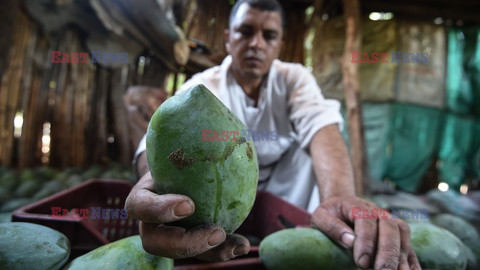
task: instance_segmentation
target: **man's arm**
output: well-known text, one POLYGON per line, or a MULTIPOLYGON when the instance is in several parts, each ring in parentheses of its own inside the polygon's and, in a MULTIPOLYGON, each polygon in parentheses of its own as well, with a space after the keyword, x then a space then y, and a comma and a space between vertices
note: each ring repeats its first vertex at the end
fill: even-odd
POLYGON ((338 129, 337 125, 328 125, 317 132, 311 141, 310 150, 313 165, 319 187, 322 202, 312 215, 312 224, 330 237, 339 244, 349 249, 353 249, 354 263, 363 268, 374 266, 374 269, 421 269, 417 258, 410 244, 410 233, 408 225, 400 219, 391 219, 389 214, 388 219, 353 219, 351 209, 355 207, 369 211, 378 208, 375 204, 355 196, 353 171, 347 149, 338 129))
POLYGON ((136 166, 135 170, 136 170, 138 177, 142 177, 144 175, 148 172, 149 172, 149 168, 145 151, 143 151, 137 158, 135 166, 136 166))
POLYGON ((353 171, 346 146, 336 124, 332 124, 320 129, 313 138, 310 146, 310 150, 314 171, 316 175, 322 201, 333 196, 355 196, 353 171))

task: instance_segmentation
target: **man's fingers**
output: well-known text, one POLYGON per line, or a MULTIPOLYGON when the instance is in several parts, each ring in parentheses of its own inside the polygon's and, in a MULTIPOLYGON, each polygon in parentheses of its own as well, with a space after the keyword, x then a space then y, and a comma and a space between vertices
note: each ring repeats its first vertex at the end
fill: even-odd
POLYGON ((363 268, 368 268, 372 263, 376 253, 377 233, 378 226, 377 219, 357 219, 355 222, 355 235, 357 236, 355 240, 353 253, 354 255, 354 259, 357 265, 363 268))
POLYGON ((150 254, 178 259, 183 258, 193 257, 206 252, 211 249, 219 245, 225 241, 226 237, 225 231, 220 226, 202 226, 188 230, 180 227, 167 226, 150 223, 140 222, 140 234, 142 241, 143 248, 150 254))
POLYGON ((327 210, 319 206, 315 211, 312 216, 312 226, 319 229, 336 242, 346 248, 350 248, 354 246, 353 245, 355 237, 353 232, 351 228, 344 222, 333 215, 327 210))
POLYGON ((375 269, 389 269, 396 270, 399 265, 399 261, 402 260, 406 263, 406 254, 401 255, 401 249, 400 230, 397 222, 390 219, 379 219, 379 233, 378 247, 377 254, 375 260, 375 269))
POLYGON ((193 201, 188 197, 183 195, 171 194, 159 195, 153 192, 154 188, 152 179, 150 173, 148 173, 141 178, 131 191, 126 200, 125 207, 127 209, 129 216, 142 221, 152 223, 169 223, 186 217, 190 215, 194 212, 195 208, 193 201))
POLYGON ((407 260, 411 270, 420 270, 422 269, 419 262, 417 257, 413 249, 409 252, 407 260))
POLYGON ((220 245, 216 247, 211 249, 206 252, 195 257, 205 261, 226 261, 231 259, 235 257, 247 254, 250 249, 250 244, 248 240, 244 236, 237 234, 232 234, 227 236, 226 240, 220 245))
POLYGON ((410 267, 405 269, 419 270, 422 268, 421 267, 417 257, 411 246, 410 238, 411 240, 410 228, 408 224, 404 222, 400 222, 399 227, 401 235, 401 250, 402 254, 404 254, 406 258, 406 264, 410 267))

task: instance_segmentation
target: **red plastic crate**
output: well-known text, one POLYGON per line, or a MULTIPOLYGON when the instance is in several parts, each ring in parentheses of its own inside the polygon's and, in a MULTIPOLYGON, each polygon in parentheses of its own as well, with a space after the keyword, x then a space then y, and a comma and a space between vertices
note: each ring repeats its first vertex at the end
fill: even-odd
POLYGON ((59 207, 70 210, 75 208, 80 209, 91 209, 91 207, 100 207, 103 209, 123 209, 126 198, 131 190, 132 186, 128 181, 120 180, 98 179, 92 179, 72 188, 65 190, 33 203, 20 208, 13 212, 12 221, 36 223, 52 228, 61 232, 66 235, 70 242, 72 250, 71 254, 71 258, 75 258, 96 248, 114 241, 131 235, 138 234, 138 221, 131 219, 91 219, 93 218, 81 219, 80 217, 69 219, 60 219, 52 216, 52 207, 59 207))
MULTIPOLYGON (((311 226, 311 215, 305 210, 289 203, 279 197, 264 191, 258 191, 256 199, 252 210, 247 218, 236 232, 249 238, 254 237, 260 241, 265 237, 274 232, 282 229, 300 226, 311 226)), ((249 254, 231 260, 226 262, 212 263, 207 263, 197 260, 177 260, 175 270, 192 270, 215 269, 255 270, 264 269, 258 254, 258 245, 252 244, 249 254)))
MULTIPOLYGON (((132 187, 128 181, 100 179, 93 179, 79 185, 13 211, 12 221, 30 222, 44 225, 64 233, 70 241, 72 248, 72 259, 96 248, 114 241, 131 235, 138 234, 138 221, 130 219, 124 220, 110 219, 59 219, 52 217, 52 207, 60 207, 65 209, 98 207, 116 209, 123 208, 126 199, 132 187)), ((264 191, 258 191, 254 207, 245 221, 236 232, 250 238, 254 237, 259 241, 271 233, 285 228, 310 225, 310 214, 305 210, 295 206, 272 194, 264 191)), ((260 261, 258 254, 258 245, 252 244, 249 254, 225 262, 209 263, 193 259, 175 260, 175 270, 228 269, 240 270, 245 269, 255 270, 264 268, 260 261)))

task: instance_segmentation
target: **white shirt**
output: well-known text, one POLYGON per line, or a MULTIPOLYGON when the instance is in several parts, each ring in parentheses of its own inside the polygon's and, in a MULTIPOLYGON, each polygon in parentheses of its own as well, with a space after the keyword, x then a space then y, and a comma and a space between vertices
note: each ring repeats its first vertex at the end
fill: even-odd
MULTIPOLYGON (((310 157, 307 153, 311 140, 318 130, 325 126, 332 124, 342 124, 342 118, 339 112, 340 104, 337 100, 328 100, 323 97, 314 77, 306 68, 299 64, 281 62, 275 59, 268 75, 261 88, 257 107, 254 107, 254 100, 247 96, 235 80, 229 69, 232 60, 231 56, 227 56, 220 66, 213 67, 195 75, 180 88, 179 92, 197 84, 203 84, 225 104, 245 125, 248 129, 256 131, 276 131, 278 135, 278 140, 264 140, 254 141, 259 163, 259 188, 273 193, 300 207, 313 211, 319 205, 319 195, 310 157)), ((145 150, 145 136, 140 143, 137 154, 145 150)))

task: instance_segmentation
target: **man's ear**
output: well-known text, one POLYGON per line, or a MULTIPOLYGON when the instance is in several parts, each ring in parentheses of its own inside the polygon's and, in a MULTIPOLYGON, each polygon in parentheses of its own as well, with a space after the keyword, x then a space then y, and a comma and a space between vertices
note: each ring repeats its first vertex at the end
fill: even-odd
POLYGON ((230 49, 229 36, 230 32, 229 29, 225 29, 224 32, 224 36, 223 34, 225 46, 227 52, 230 53, 230 49))

